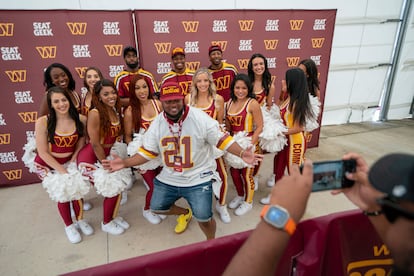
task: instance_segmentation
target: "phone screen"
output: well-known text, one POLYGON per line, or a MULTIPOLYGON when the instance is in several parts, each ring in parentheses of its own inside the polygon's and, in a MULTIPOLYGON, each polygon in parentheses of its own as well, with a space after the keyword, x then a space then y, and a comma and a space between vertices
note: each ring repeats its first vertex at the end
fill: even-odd
POLYGON ((338 160, 334 161, 314 162, 313 165, 313 175, 314 179, 313 180, 312 191, 322 191, 336 189, 342 189, 342 183, 344 175, 344 168, 342 160, 338 160))

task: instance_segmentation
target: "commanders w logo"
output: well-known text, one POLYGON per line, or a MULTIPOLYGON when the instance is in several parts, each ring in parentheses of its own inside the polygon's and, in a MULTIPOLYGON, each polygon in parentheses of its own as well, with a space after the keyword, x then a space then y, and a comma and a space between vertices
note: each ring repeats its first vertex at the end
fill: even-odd
POLYGON ((5 71, 5 72, 11 81, 12 82, 25 82, 26 80, 26 70, 15 70, 11 71, 5 71))
POLYGON ((230 122, 232 126, 241 126, 242 118, 242 116, 228 116, 230 122))
POLYGON ((154 43, 154 45, 156 48, 158 54, 169 54, 171 49, 171 42, 167 42, 169 43, 154 43))
POLYGON ((199 21, 182 21, 182 24, 186 33, 190 32, 193 33, 198 31, 199 21))
POLYGON ((75 69, 79 77, 83 79, 85 76, 85 72, 87 68, 88 67, 75 67, 75 69))
POLYGON ((17 180, 21 179, 22 175, 22 169, 15 169, 17 170, 13 170, 3 171, 3 173, 9 181, 16 180, 17 180))
POLYGON ((268 50, 275 50, 277 48, 278 44, 278 40, 264 40, 265 49, 268 50))
POLYGON ((104 45, 105 48, 107 52, 108 56, 121 56, 122 50, 122 45, 104 45))
POLYGON ((87 23, 85 22, 66 22, 67 25, 72 35, 85 35, 86 33, 87 23))
POLYGON ((290 24, 291 30, 296 30, 294 31, 301 30, 304 22, 304 20, 289 20, 290 24))
POLYGON ((199 61, 197 62, 186 62, 186 67, 190 69, 191 70, 195 71, 200 67, 200 63, 199 61))
POLYGON ((36 122, 37 118, 37 114, 39 114, 35 111, 31 112, 19 112, 18 114, 21 119, 24 123, 32 123, 36 122))
POLYGON ((247 69, 248 65, 249 59, 239 59, 237 60, 238 62, 239 68, 242 69, 247 69))
POLYGON ((57 136, 54 137, 55 144, 59 147, 73 147, 76 143, 78 140, 78 135, 71 135, 63 137, 57 136))
POLYGON ((286 59, 288 67, 297 67, 300 59, 300 57, 287 57, 286 59))
POLYGON ((0 145, 3 145, 10 144, 10 133, 5 133, 7 134, 0 134, 0 145))
POLYGON ((252 29, 254 24, 254 20, 239 20, 238 23, 239 21, 239 26, 241 31, 251 31, 252 29))
POLYGON ((325 38, 313 38, 311 39, 312 43, 312 47, 315 48, 322 48, 325 38))
POLYGON ((12 23, 0 23, 0 37, 5 36, 13 36, 14 32, 14 24, 12 23))
POLYGON ((227 41, 211 41, 211 45, 219 45, 223 51, 223 53, 226 49, 227 45, 227 41))
POLYGON ((40 55, 42 59, 55 58, 56 58, 56 52, 57 47, 55 46, 37 46, 36 49, 40 55))

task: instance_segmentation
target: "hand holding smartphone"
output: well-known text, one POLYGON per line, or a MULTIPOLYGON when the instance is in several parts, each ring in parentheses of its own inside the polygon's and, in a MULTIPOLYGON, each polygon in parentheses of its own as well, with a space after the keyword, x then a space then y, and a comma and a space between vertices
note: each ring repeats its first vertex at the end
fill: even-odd
POLYGON ((348 160, 339 160, 316 162, 313 163, 313 177, 312 192, 329 190, 336 189, 348 188, 353 186, 354 181, 346 178, 345 173, 348 172, 355 172, 356 168, 356 162, 353 158, 348 160))

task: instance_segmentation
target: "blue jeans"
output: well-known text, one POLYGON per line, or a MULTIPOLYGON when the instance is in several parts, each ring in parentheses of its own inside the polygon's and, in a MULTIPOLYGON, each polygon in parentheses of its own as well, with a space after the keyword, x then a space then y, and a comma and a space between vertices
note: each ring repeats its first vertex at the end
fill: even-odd
POLYGON ((212 182, 210 181, 191 187, 177 187, 169 185, 159 181, 157 178, 154 178, 154 189, 151 201, 150 207, 152 211, 157 212, 169 211, 171 206, 179 199, 182 197, 187 200, 193 213, 195 219, 200 222, 206 222, 210 220, 213 215, 212 210, 212 182))

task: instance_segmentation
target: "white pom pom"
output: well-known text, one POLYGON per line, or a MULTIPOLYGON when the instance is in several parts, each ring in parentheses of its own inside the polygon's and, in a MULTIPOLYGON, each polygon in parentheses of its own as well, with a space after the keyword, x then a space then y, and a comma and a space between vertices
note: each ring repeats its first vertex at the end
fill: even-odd
MULTIPOLYGON (((243 161, 240 157, 235 155, 228 152, 224 153, 224 158, 227 164, 231 167, 238 169, 240 169, 248 167, 253 167, 243 161)), ((239 144, 241 148, 246 149, 250 144, 251 146, 251 137, 248 137, 246 132, 242 131, 233 136, 234 140, 239 144)))
POLYGON ((97 193, 105 197, 111 197, 115 196, 119 194, 126 189, 131 180, 131 170, 128 168, 123 169, 111 173, 103 168, 99 162, 94 165, 98 168, 93 172, 94 185, 96 189, 97 193))
POLYGON ((27 137, 27 142, 23 147, 24 153, 22 157, 22 160, 31 173, 32 173, 36 172, 36 168, 34 164, 34 162, 36 155, 36 141, 35 137, 27 137))
POLYGON ((134 133, 134 137, 132 141, 128 144, 127 148, 127 152, 129 156, 131 156, 135 155, 138 151, 138 149, 142 146, 143 140, 143 134, 139 133, 134 133))
POLYGON ((284 133, 287 132, 287 129, 280 117, 280 110, 278 106, 272 105, 269 111, 265 106, 262 107, 263 121, 263 130, 259 137, 259 144, 262 149, 268 152, 274 153, 279 151, 283 149, 283 148, 287 143, 287 139, 284 133))
POLYGON ((114 153, 118 155, 119 157, 124 158, 128 157, 127 148, 127 147, 126 143, 116 142, 115 142, 111 148, 111 153, 114 153))
POLYGON ((75 163, 70 163, 67 169, 68 173, 64 174, 54 171, 50 171, 42 181, 42 185, 46 190, 53 201, 58 202, 69 202, 69 201, 82 199, 89 191, 90 187, 90 184, 87 177, 82 176, 80 172, 78 171, 75 163))
POLYGON ((319 115, 320 111, 320 106, 321 104, 318 98, 313 96, 310 94, 309 93, 309 98, 312 109, 314 116, 315 117, 307 118, 306 119, 305 130, 308 132, 310 132, 318 128, 319 126, 317 119, 319 115))

